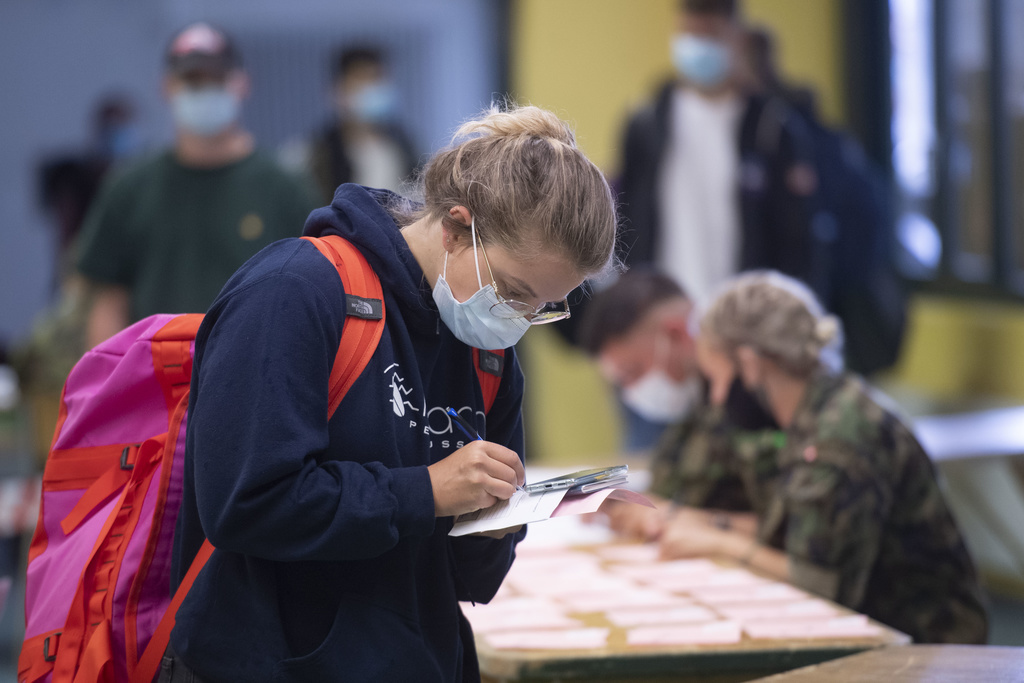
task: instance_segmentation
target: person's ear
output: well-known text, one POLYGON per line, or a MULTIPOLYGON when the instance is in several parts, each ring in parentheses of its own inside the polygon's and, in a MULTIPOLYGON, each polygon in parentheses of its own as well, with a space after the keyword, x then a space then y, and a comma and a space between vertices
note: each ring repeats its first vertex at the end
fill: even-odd
POLYGON ((470 232, 461 228, 470 228, 472 217, 467 207, 457 205, 448 210, 448 220, 442 221, 442 236, 444 249, 449 253, 470 245, 470 232))
POLYGON ((448 210, 449 216, 459 224, 467 228, 470 227, 472 220, 472 215, 466 206, 457 205, 448 210))
POLYGON ((743 383, 748 389, 752 387, 758 386, 762 379, 764 369, 763 360, 759 354, 750 346, 740 346, 736 351, 736 357, 740 376, 743 383))
POLYGON ((678 343, 683 345, 688 349, 693 347, 695 343, 695 338, 691 327, 688 310, 681 310, 666 317, 662 323, 663 329, 667 332, 674 343, 678 343))

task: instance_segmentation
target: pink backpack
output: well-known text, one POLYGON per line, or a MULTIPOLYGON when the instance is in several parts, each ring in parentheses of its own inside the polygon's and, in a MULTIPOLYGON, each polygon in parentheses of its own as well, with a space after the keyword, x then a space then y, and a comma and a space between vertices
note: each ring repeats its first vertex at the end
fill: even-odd
MULTIPOLYGON (((206 542, 173 599, 169 594, 172 540, 182 496, 183 459, 194 340, 203 315, 151 315, 86 353, 69 374, 63 393, 60 414, 44 475, 39 520, 30 548, 26 588, 26 631, 18 667, 18 682, 92 683, 96 682, 149 683, 154 678, 174 624, 175 611, 214 548, 206 542)), ((379 280, 359 251, 344 239, 333 236, 309 240, 336 265, 347 293, 382 302, 380 319, 347 318, 331 375, 328 410, 331 415, 374 352, 384 327, 383 296, 379 280)), ((482 372, 478 354, 474 354, 487 408, 492 404, 501 378, 482 372)))

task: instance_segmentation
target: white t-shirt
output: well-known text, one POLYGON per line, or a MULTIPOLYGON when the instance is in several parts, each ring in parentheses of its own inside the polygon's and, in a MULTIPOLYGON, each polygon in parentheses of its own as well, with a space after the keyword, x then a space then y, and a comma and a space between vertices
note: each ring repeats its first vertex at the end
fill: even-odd
POLYGON ((388 189, 396 192, 400 190, 406 170, 402 152, 398 145, 388 138, 377 135, 366 135, 350 144, 349 159, 352 165, 353 182, 370 187, 388 189))
POLYGON ((741 113, 741 101, 735 97, 706 98, 683 89, 677 89, 673 96, 670 118, 670 133, 657 190, 661 220, 660 246, 656 265, 680 282, 697 305, 706 304, 721 282, 737 272, 740 241, 740 217, 738 191, 739 156, 738 129, 741 113))

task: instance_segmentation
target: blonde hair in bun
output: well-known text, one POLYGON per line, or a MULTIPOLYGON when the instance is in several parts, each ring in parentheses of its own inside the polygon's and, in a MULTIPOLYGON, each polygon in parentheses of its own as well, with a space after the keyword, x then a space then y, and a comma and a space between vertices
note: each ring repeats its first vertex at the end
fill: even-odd
POLYGON ((397 212, 400 222, 409 223, 425 215, 441 221, 454 230, 464 228, 450 220, 448 210, 459 205, 467 207, 474 217, 477 234, 485 244, 498 244, 524 260, 552 251, 564 257, 581 277, 594 275, 612 265, 617 223, 614 198, 602 173, 577 146, 572 127, 550 112, 537 107, 508 105, 503 109, 494 104, 479 117, 458 127, 449 147, 437 153, 427 164, 420 177, 423 207, 416 211, 397 212))
POLYGON ((811 291, 801 282, 775 271, 752 271, 738 276, 725 284, 702 317, 700 329, 725 351, 730 353, 742 346, 750 347, 760 354, 773 360, 794 376, 805 377, 823 367, 831 371, 841 371, 843 335, 841 323, 835 316, 826 313, 811 291))

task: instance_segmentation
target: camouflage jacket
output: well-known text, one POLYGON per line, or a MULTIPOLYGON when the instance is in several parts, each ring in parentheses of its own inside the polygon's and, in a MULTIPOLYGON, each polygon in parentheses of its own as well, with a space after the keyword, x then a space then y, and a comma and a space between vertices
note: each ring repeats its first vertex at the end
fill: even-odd
POLYGON ((741 430, 727 421, 721 408, 702 406, 681 423, 668 429, 655 450, 651 466, 651 492, 681 505, 722 510, 764 512, 778 474, 775 455, 783 440, 781 432, 741 430))
POLYGON ((855 375, 816 375, 795 414, 777 458, 778 476, 758 526, 761 541, 783 549, 789 557, 791 582, 910 634, 916 642, 985 643, 987 623, 976 572, 954 519, 946 505, 932 463, 910 430, 855 375))
POLYGON ((738 380, 733 383, 724 405, 716 407, 704 403, 681 423, 667 430, 654 452, 651 468, 652 492, 681 505, 725 510, 762 512, 767 501, 766 494, 777 477, 775 454, 783 438, 774 419, 738 380))

